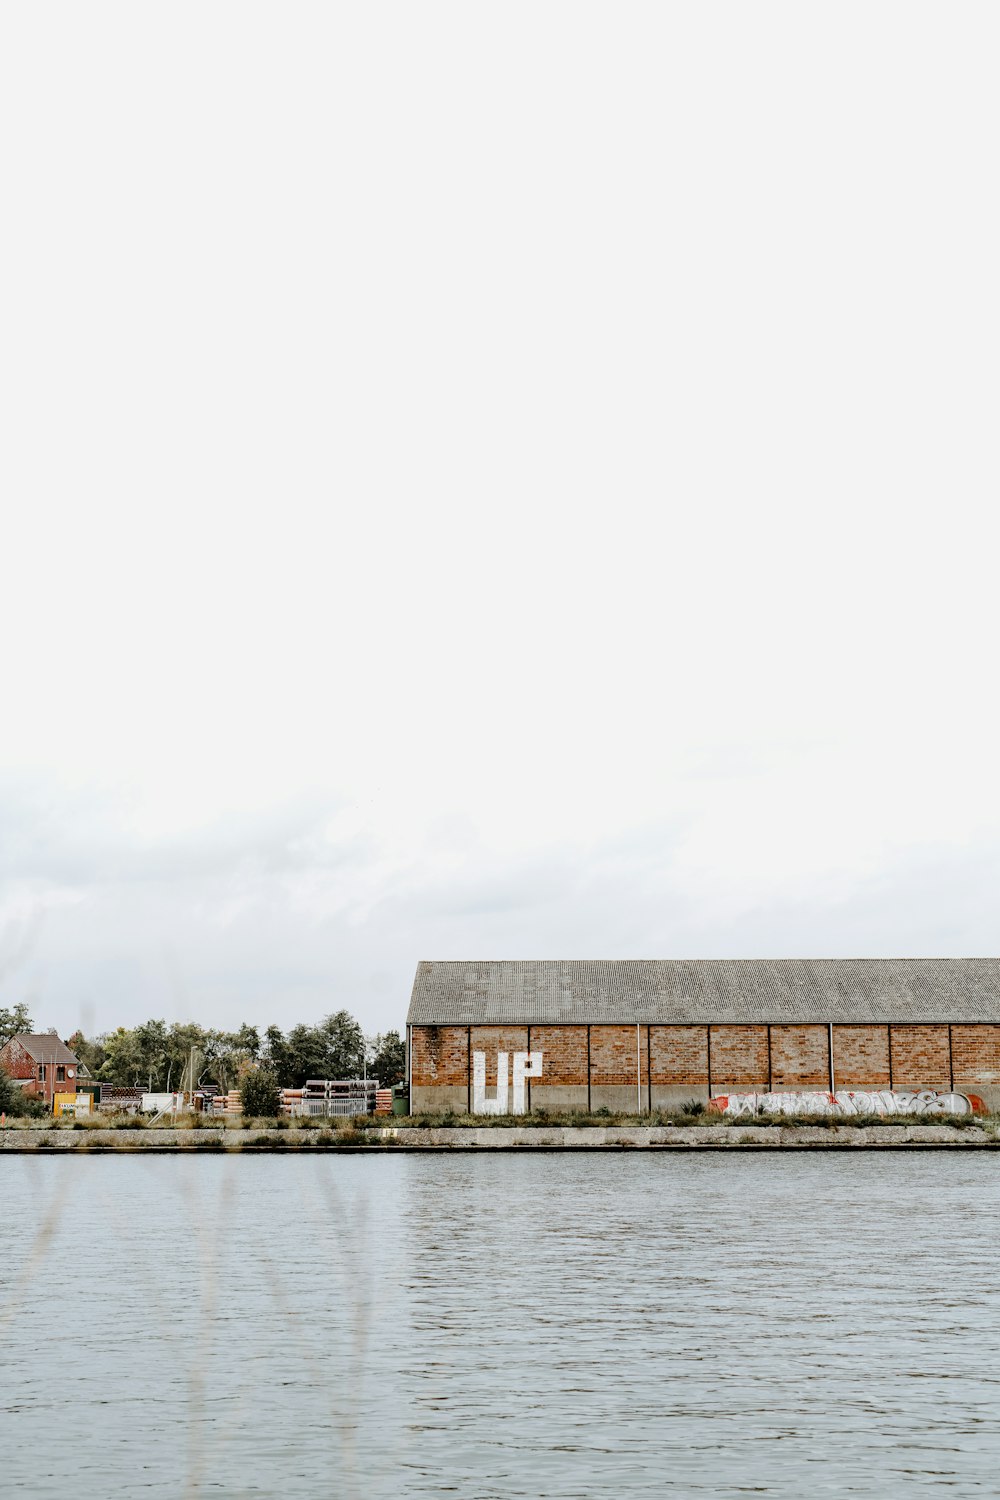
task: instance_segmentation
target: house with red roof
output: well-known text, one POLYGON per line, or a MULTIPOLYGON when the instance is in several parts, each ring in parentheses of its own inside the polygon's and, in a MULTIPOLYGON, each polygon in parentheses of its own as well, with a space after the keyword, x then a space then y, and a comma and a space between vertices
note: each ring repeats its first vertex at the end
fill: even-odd
POLYGON ((21 1085, 26 1096, 42 1101, 51 1109, 55 1093, 75 1093, 81 1072, 86 1073, 77 1057, 55 1033, 40 1034, 19 1034, 9 1039, 0 1050, 0 1066, 13 1080, 21 1085))

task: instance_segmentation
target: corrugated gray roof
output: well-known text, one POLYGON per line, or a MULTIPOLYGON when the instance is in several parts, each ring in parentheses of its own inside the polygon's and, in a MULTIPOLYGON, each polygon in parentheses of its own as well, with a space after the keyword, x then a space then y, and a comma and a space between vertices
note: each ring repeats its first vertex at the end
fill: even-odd
POLYGON ((578 961, 423 961, 418 966, 407 1020, 409 1025, 738 1022, 1000 1022, 1000 958, 912 959, 644 960, 578 961))

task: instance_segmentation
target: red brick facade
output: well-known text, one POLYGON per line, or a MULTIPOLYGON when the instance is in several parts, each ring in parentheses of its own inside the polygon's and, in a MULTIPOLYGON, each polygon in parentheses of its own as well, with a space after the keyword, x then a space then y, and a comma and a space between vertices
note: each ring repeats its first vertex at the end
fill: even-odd
POLYGON ((586 1083, 588 1063, 588 1039, 586 1026, 571 1025, 555 1026, 531 1026, 530 1031, 531 1050, 541 1050, 544 1058, 544 1068, 543 1077, 546 1084, 557 1085, 576 1085, 586 1083))
POLYGON ((497 1056, 500 1051, 506 1052, 509 1058, 513 1052, 524 1052, 528 1050, 528 1028, 521 1026, 510 1027, 471 1027, 470 1050, 484 1052, 486 1056, 486 1077, 487 1087, 495 1086, 497 1079, 497 1056))
POLYGON ((755 1025, 712 1025, 709 1031, 709 1060, 711 1088, 719 1093, 753 1091, 767 1088, 769 1074, 768 1059, 768 1027, 755 1025))
POLYGON ((18 1080, 29 1080, 24 1090, 27 1097, 43 1101, 51 1107, 55 1093, 76 1093, 79 1072, 79 1060, 56 1038, 50 1043, 48 1038, 16 1037, 8 1040, 0 1050, 0 1067, 11 1077, 18 1080), (42 1056, 34 1055, 31 1049, 36 1040, 43 1044, 34 1050, 42 1056))
POLYGON ((497 1085, 497 1052, 542 1052, 542 1075, 530 1084, 537 1103, 549 1107, 585 1107, 603 1102, 627 1109, 641 1097, 644 1108, 684 1097, 702 1098, 729 1092, 828 1090, 831 1084, 831 1042, 833 1082, 838 1089, 931 1089, 1000 1095, 1000 1025, 854 1025, 813 1025, 572 1025, 411 1027, 411 1080, 414 1108, 467 1107, 471 1097, 472 1053, 485 1053, 487 1087, 497 1085))
POLYGON ((836 1086, 843 1089, 866 1088, 889 1089, 892 1083, 889 1064, 889 1027, 884 1025, 842 1025, 833 1027, 834 1070, 836 1086))
POLYGON ((430 1085, 448 1085, 465 1087, 469 1076, 469 1034, 467 1026, 414 1026, 410 1043, 413 1082, 430 1085))
POLYGON ((890 1028, 890 1063, 894 1088, 929 1088, 946 1091, 951 1088, 951 1066, 948 1028, 934 1025, 898 1025, 890 1028))
POLYGON ((646 1077, 646 1027, 637 1028, 633 1025, 617 1026, 596 1026, 591 1028, 591 1069, 590 1078, 591 1086, 615 1085, 636 1087, 637 1071, 641 1068, 643 1082, 646 1077))
POLYGON ((1000 1025, 955 1025, 950 1028, 954 1084, 954 1088, 961 1091, 976 1091, 984 1086, 1000 1087, 1000 1025))
POLYGON ((708 1088, 708 1036, 706 1026, 678 1026, 650 1026, 650 1080, 655 1087, 688 1086, 694 1088, 708 1088))
POLYGON ((770 1027, 770 1086, 772 1090, 828 1089, 830 1085, 829 1031, 826 1027, 801 1025, 795 1026, 781 1025, 770 1027))

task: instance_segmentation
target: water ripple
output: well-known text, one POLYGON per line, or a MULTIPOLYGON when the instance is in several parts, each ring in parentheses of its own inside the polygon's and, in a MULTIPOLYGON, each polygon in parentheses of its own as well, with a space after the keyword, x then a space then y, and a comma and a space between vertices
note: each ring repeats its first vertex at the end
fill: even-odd
POLYGON ((472 1499, 686 1496, 995 1496, 1000 1465, 1000 1297, 993 1274, 999 1186, 990 1156, 553 1155, 1 1159, 0 1184, 6 1229, 0 1279, 4 1345, 5 1484, 22 1496, 119 1491, 138 1496, 456 1496, 472 1499))

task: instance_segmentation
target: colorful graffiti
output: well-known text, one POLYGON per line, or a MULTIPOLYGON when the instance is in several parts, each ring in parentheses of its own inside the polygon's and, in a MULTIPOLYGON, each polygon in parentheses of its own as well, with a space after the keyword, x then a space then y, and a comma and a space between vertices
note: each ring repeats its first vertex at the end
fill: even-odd
POLYGON ((853 1116, 864 1115, 964 1114, 985 1112, 984 1102, 976 1095, 951 1092, 943 1094, 933 1090, 839 1091, 833 1093, 820 1091, 755 1093, 718 1095, 709 1101, 708 1109, 731 1116, 751 1116, 761 1113, 796 1115, 808 1114, 853 1116))
POLYGON ((526 1112, 526 1080, 542 1075, 543 1052, 539 1051, 513 1053, 512 1073, 513 1077, 512 1090, 509 1086, 509 1053, 500 1050, 497 1055, 497 1083, 493 1098, 487 1098, 486 1077, 486 1053, 479 1051, 473 1051, 472 1112, 479 1114, 522 1114, 526 1112))

